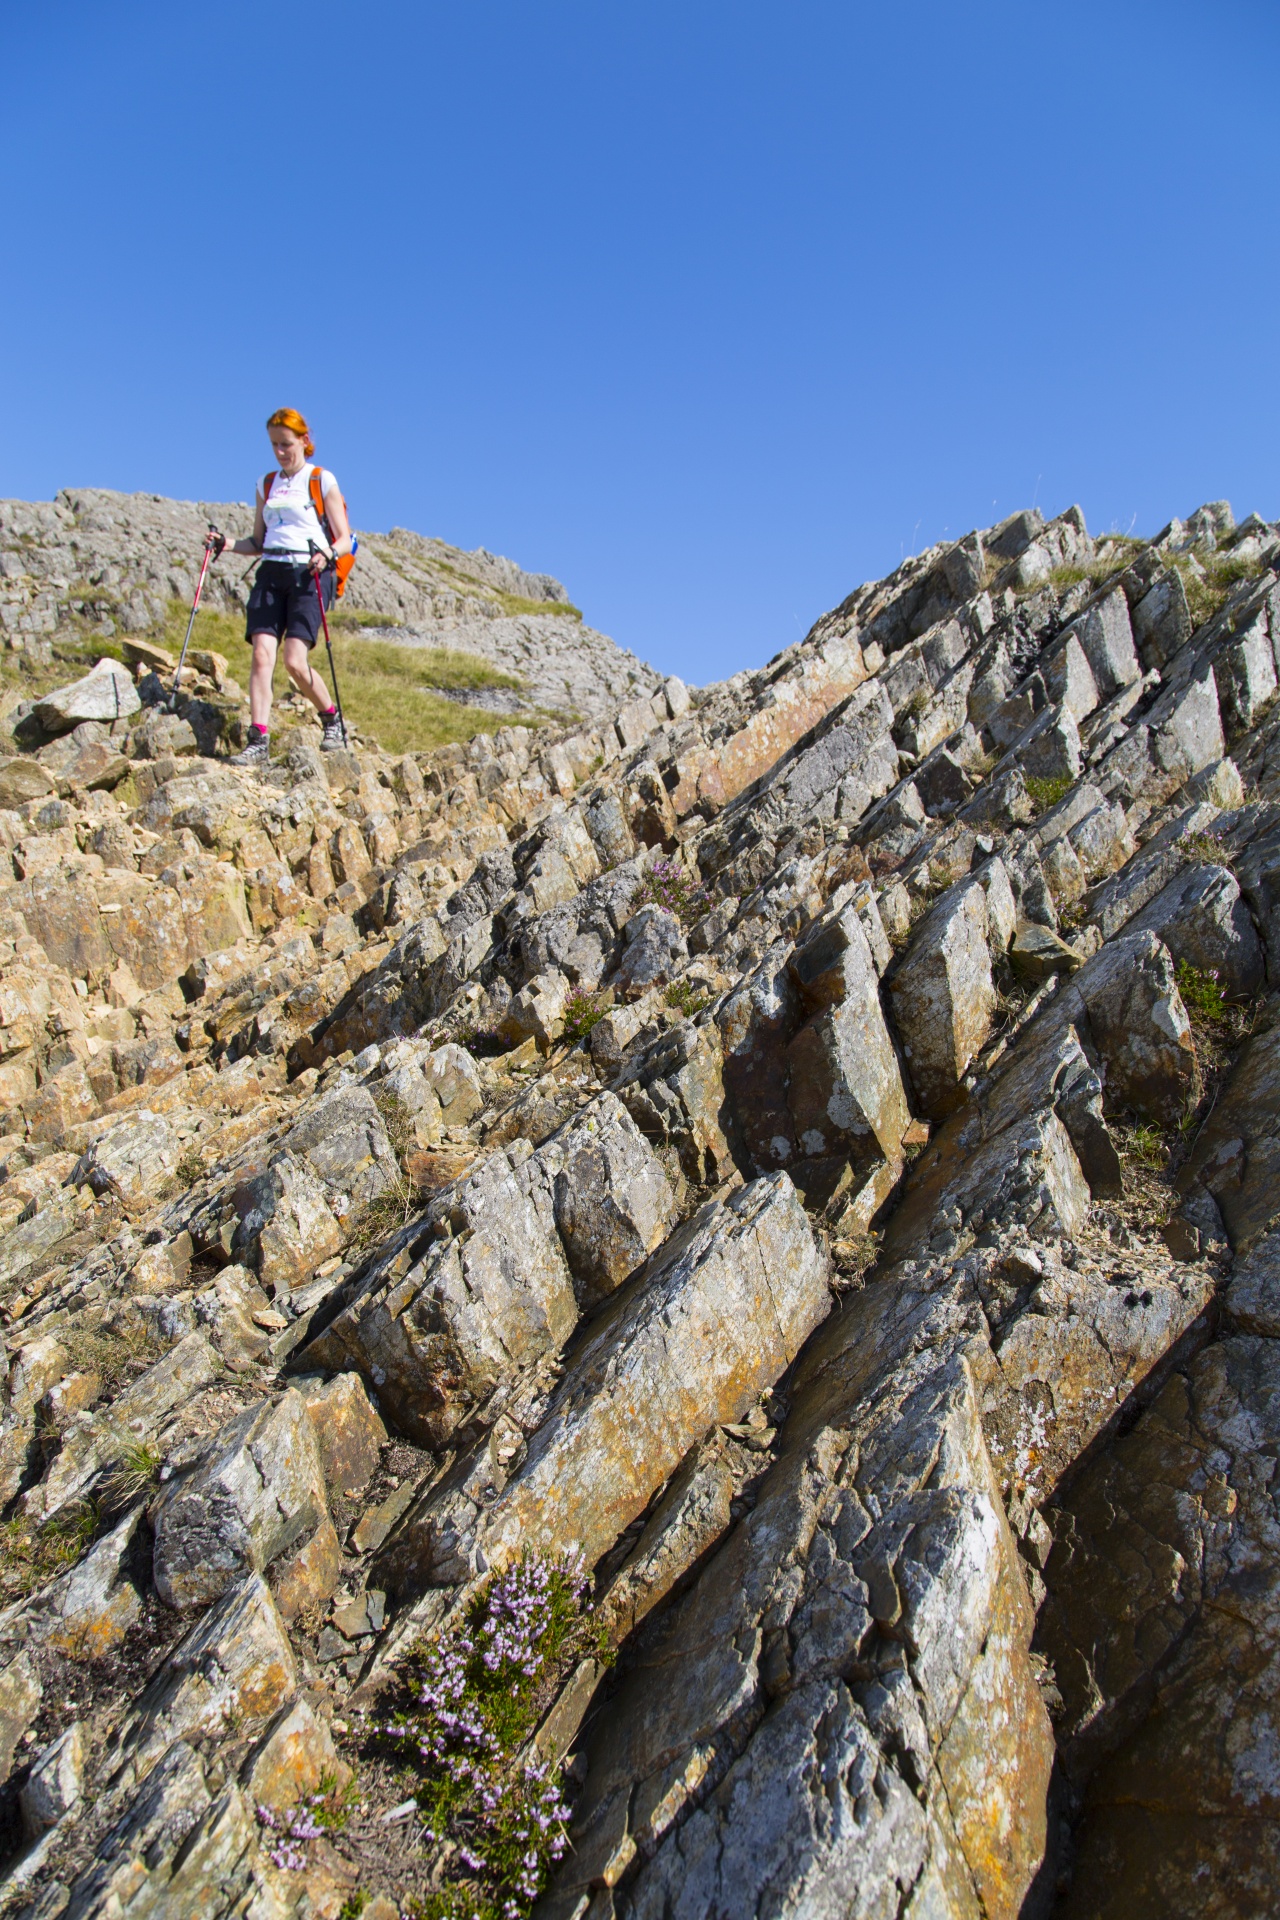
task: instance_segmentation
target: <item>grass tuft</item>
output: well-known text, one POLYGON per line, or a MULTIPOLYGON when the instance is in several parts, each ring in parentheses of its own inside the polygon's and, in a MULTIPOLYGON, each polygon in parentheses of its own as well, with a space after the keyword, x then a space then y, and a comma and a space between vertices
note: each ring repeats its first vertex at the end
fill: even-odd
POLYGON ((38 1528, 21 1514, 0 1525, 0 1592, 8 1599, 25 1596, 43 1586, 77 1563, 95 1536, 99 1522, 98 1508, 89 1500, 72 1504, 38 1528))
POLYGON ((111 1514, 122 1513, 138 1501, 151 1495, 159 1485, 162 1456, 155 1446, 145 1443, 129 1444, 108 1472, 103 1487, 104 1510, 111 1514))
POLYGON ((1069 775, 1050 777, 1026 776, 1024 782, 1036 816, 1045 813, 1065 797, 1075 783, 1069 775))
POLYGON ((664 996, 666 1005, 682 1014, 685 1018, 694 1018, 705 1009, 708 1003, 708 996, 704 993, 699 993, 690 982, 679 980, 669 985, 664 996))

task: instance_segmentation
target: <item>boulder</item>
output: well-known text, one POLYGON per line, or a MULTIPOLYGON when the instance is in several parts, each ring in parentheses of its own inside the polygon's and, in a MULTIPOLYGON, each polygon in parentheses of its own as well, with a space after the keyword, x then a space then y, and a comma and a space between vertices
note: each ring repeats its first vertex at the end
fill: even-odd
POLYGON ((66 734, 81 722, 98 721, 109 725, 126 719, 141 709, 141 700, 127 669, 113 659, 103 659, 83 678, 40 698, 35 704, 34 715, 39 725, 50 735, 66 734))
POLYGON ((814 1010, 787 1047, 788 1097, 799 1151, 807 1157, 842 1151, 857 1165, 881 1155, 890 1162, 901 1159, 901 1140, 911 1119, 896 1056, 881 1010, 877 969, 859 912, 851 905, 807 940, 791 960, 791 971, 805 1007, 814 1010))
MULTIPOLYGON (((1131 933, 1105 947, 1079 975, 1074 986, 1087 1013, 1090 1035, 1106 1063, 1108 1102, 1170 1127, 1182 1119, 1198 1085, 1198 1069, 1190 1023, 1177 988, 1175 970, 1167 949, 1150 933, 1131 933)), ((1067 1013, 1066 1002, 1057 1017, 1067 1013)))
POLYGON ((74 1808, 84 1792, 85 1744, 81 1723, 74 1721, 36 1756, 19 1797, 24 1827, 30 1840, 37 1840, 74 1808))
POLYGON ((289 1131, 281 1142, 285 1151, 306 1164, 328 1192, 355 1206, 366 1205, 399 1181, 399 1168, 385 1126, 371 1093, 363 1085, 347 1085, 325 1093, 289 1131))
POLYGON ((553 969, 537 974, 513 997, 501 1022, 500 1032, 513 1046, 531 1038, 548 1048, 563 1031, 565 1007, 570 996, 570 983, 562 972, 553 969))
POLYGON ((8 1779, 20 1741, 35 1719, 43 1697, 43 1687, 30 1653, 23 1648, 0 1672, 0 1778, 8 1779))
POLYGON ((1280 1025, 1255 1034, 1245 1045, 1177 1180, 1180 1193, 1192 1194, 1198 1187, 1208 1192, 1220 1210, 1234 1251, 1247 1255, 1276 1222, 1280 1181, 1280 1032, 1280 1025))
POLYGON ((635 999, 654 986, 669 982, 682 972, 688 961, 688 949, 679 919, 665 908, 652 904, 641 907, 628 921, 625 930, 625 947, 621 961, 612 981, 615 990, 625 999, 635 999))
POLYGON ((304 1698, 282 1709, 244 1765, 243 1784, 253 1806, 266 1806, 278 1812, 296 1804, 301 1797, 342 1788, 353 1776, 351 1767, 339 1758, 329 1729, 304 1698))
POLYGON ((1274 1339, 1234 1334, 1178 1368, 1136 1425, 1079 1477, 1054 1518, 1054 1546, 1039 1645, 1053 1665, 1062 1704, 1058 1738, 1069 1779, 1087 1784, 1066 1914, 1149 1916, 1213 1909, 1227 1914, 1266 1906, 1279 1862, 1270 1751, 1280 1701, 1271 1646, 1280 1605, 1274 1550, 1275 1512, 1263 1467, 1279 1446, 1280 1377, 1274 1339))
POLYGON ((1139 678, 1141 670, 1135 649, 1127 599, 1118 586, 1094 602, 1069 630, 1071 637, 1077 640, 1085 655, 1100 693, 1105 699, 1119 692, 1139 678))
POLYGON ((369 1379, 394 1423, 406 1434, 437 1448, 503 1378, 562 1346, 579 1318, 572 1280, 555 1227, 550 1182, 539 1160, 523 1143, 492 1156, 452 1189, 440 1206, 453 1232, 444 1241, 424 1234, 425 1246, 401 1278, 374 1269, 360 1294, 301 1355, 304 1364, 338 1371, 353 1365, 369 1379))
POLYGON ((269 1298, 246 1267, 233 1264, 223 1269, 212 1284, 195 1294, 192 1305, 195 1320, 203 1328, 222 1361, 233 1372, 241 1372, 261 1361, 269 1349, 269 1335, 255 1317, 270 1310, 269 1298))
POLYGON ((942 1117, 959 1102, 963 1075, 990 1032, 996 999, 987 938, 986 895, 978 881, 966 881, 950 891, 924 919, 903 959, 886 983, 916 1107, 930 1119, 942 1117))
POLYGON ((83 1155, 71 1177, 76 1185, 87 1184, 96 1195, 114 1194, 131 1214, 145 1212, 170 1180, 180 1157, 180 1143, 168 1119, 143 1107, 131 1114, 99 1138, 83 1155))
MULTIPOLYGON (((277 1295, 286 1296, 311 1280, 317 1266, 341 1249, 343 1232, 325 1197, 338 1182, 326 1186, 311 1170, 314 1164, 285 1149, 276 1154, 267 1170, 237 1184, 232 1195, 238 1218, 233 1247, 238 1257, 256 1269, 262 1285, 277 1295)), ((365 1190, 373 1184, 374 1169, 385 1172, 386 1160, 364 1159, 370 1135, 352 1127, 321 1148, 323 1167, 340 1178, 356 1167, 354 1183, 365 1190)))
POLYGON ((315 1431, 302 1396, 292 1389, 275 1405, 249 1406, 223 1429, 204 1458, 194 1468, 169 1480, 155 1500, 151 1515, 155 1537, 154 1574, 157 1589, 166 1605, 185 1612, 214 1600, 248 1570, 259 1572, 327 1514, 325 1486, 315 1431))
POLYGON ((540 1150, 539 1156, 553 1180, 555 1221, 583 1311, 591 1311, 619 1286, 667 1236, 679 1219, 676 1197, 665 1171, 617 1097, 606 1092, 540 1150))
POLYGON ((23 756, 0 758, 0 809, 16 809, 33 800, 42 800, 57 792, 57 780, 53 774, 34 759, 23 756))
POLYGON ((1158 576, 1154 583, 1132 609, 1133 632, 1144 663, 1148 668, 1160 669, 1166 665, 1191 636, 1193 628, 1181 575, 1176 568, 1169 568, 1158 576))
POLYGON ((1265 957, 1236 876, 1221 865, 1196 863, 1183 871, 1128 923, 1129 931, 1150 930, 1166 945, 1174 959, 1208 974, 1229 999, 1249 1000, 1260 991, 1265 979, 1265 957))
POLYGON ((129 1575, 128 1564, 138 1531, 141 1509, 136 1507, 93 1545, 83 1559, 59 1578, 41 1598, 38 1607, 42 1635, 50 1646, 76 1661, 98 1661, 118 1648, 142 1614, 142 1598, 129 1575))
POLYGON ((387 1431, 358 1374, 346 1371, 326 1383, 302 1380, 297 1383, 315 1430, 326 1487, 331 1491, 350 1498, 362 1492, 377 1468, 381 1448, 387 1438, 387 1431))

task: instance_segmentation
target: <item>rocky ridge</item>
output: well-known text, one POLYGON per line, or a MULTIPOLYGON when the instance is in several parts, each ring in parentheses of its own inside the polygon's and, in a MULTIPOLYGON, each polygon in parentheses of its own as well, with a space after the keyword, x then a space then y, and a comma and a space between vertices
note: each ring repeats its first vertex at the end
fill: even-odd
MULTIPOLYGON (((520 696, 498 689, 472 696, 472 703, 509 711, 531 706, 566 719, 606 717, 628 700, 654 691, 661 679, 637 657, 585 625, 561 584, 546 574, 531 574, 483 549, 468 553, 403 528, 386 534, 359 532, 359 558, 342 605, 371 631, 407 646, 457 649, 477 655, 523 683, 520 696)), ((247 536, 253 524, 250 504, 184 501, 98 489, 64 489, 53 502, 0 501, 0 633, 7 645, 40 648, 59 623, 71 616, 106 637, 122 634, 162 638, 171 600, 191 605, 206 527, 211 520, 232 537, 247 536)), ((224 560, 208 579, 203 604, 232 613, 242 611, 249 593, 245 567, 224 560)))
POLYGON ((192 722, 129 705, 112 665, 45 704, 66 764, 18 752, 0 768, 0 832, 13 872, 0 900, 0 1297, 7 1361, 0 1454, 8 1549, 0 1647, 7 1909, 40 1916, 524 1912, 535 1891, 431 1822, 379 1731, 426 1648, 449 1649, 497 1589, 566 1562, 593 1578, 591 1630, 548 1663, 522 1767, 562 1767, 569 1839, 536 1908, 548 1920, 763 1914, 940 1916, 1234 1914, 1263 1910, 1277 1869, 1275 1473, 1280 1335, 1276 993, 1280 986, 1280 534, 1214 503, 1143 544, 1025 512, 861 588, 772 663, 697 697, 672 679, 572 732, 506 730, 428 755, 319 754, 299 740, 263 775, 200 754, 192 722))

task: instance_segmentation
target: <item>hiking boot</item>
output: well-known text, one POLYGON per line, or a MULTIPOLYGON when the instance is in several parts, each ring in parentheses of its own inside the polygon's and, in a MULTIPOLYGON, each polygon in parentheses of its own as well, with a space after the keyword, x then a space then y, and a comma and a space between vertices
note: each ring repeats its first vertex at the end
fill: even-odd
POLYGON ((347 745, 341 720, 336 710, 331 715, 322 716, 323 728, 320 750, 325 751, 343 749, 347 745))
POLYGON ((229 764, 233 766, 248 767, 266 767, 269 763, 269 738, 268 733, 251 725, 248 744, 239 754, 232 757, 229 764))

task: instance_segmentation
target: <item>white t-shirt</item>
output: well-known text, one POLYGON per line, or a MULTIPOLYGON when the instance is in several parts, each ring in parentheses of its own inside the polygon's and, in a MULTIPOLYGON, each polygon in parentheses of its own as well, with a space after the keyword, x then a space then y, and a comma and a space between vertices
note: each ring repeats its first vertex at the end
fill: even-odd
MULTIPOLYGON (((263 507, 265 529, 264 558, 278 557, 292 561, 307 560, 310 542, 331 556, 331 548, 313 505, 310 492, 310 477, 316 469, 312 463, 304 463, 297 473, 288 477, 276 472, 263 507)), ((323 497, 327 499, 338 485, 331 471, 319 469, 323 497)))

